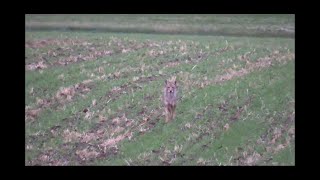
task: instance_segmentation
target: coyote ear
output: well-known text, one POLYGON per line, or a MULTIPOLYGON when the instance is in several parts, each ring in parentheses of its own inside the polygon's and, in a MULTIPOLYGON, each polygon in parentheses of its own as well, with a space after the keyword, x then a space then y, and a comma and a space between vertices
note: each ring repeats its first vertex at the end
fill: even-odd
POLYGON ((167 84, 167 80, 165 80, 165 84, 167 84))

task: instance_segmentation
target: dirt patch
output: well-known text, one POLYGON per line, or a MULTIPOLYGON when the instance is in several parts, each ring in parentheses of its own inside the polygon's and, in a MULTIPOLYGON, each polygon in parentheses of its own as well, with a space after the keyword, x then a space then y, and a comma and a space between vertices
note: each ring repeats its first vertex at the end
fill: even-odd
POLYGON ((135 82, 140 83, 144 83, 153 81, 157 80, 160 76, 152 75, 154 76, 142 77, 141 77, 135 82))
MULTIPOLYGON (((106 129, 104 126, 100 125, 92 131, 80 133, 74 130, 65 129, 62 134, 64 142, 60 148, 63 148, 66 144, 68 148, 66 149, 67 153, 62 153, 54 151, 56 153, 55 164, 59 164, 58 162, 63 164, 62 160, 66 159, 70 159, 70 157, 67 158, 63 156, 67 156, 69 153, 67 152, 75 152, 75 156, 70 160, 75 161, 81 164, 94 159, 105 157, 109 155, 116 154, 118 151, 117 144, 124 139, 129 137, 130 134, 123 133, 124 128, 117 124, 106 129)), ((118 121, 124 121, 128 122, 131 121, 124 116, 118 121)), ((48 162, 40 161, 41 164, 45 163, 48 164, 48 162)), ((125 126, 129 123, 124 123, 123 126, 125 126)), ((51 160, 50 165, 54 165, 51 160)), ((65 163, 69 162, 64 162, 65 163)))
POLYGON ((66 133, 64 133, 64 139, 70 141, 65 141, 68 142, 74 142, 89 143, 93 142, 99 139, 104 137, 106 135, 104 130, 102 129, 98 129, 98 130, 94 132, 90 132, 78 133, 74 131, 66 133), (68 140, 71 138, 69 137, 74 137, 74 138, 70 140, 72 141, 68 140))
POLYGON ((53 65, 60 66, 64 66, 78 62, 83 61, 90 61, 106 56, 110 56, 115 54, 132 52, 147 46, 143 43, 139 43, 134 41, 127 41, 119 39, 112 38, 107 44, 103 43, 93 43, 82 40, 66 39, 59 40, 55 39, 49 39, 33 41, 27 41, 25 45, 27 49, 28 48, 32 48, 37 49, 46 47, 50 45, 53 46, 45 53, 37 54, 35 58, 36 62, 26 65, 26 69, 29 70, 43 69, 53 65), (46 63, 43 62, 46 61, 46 63))
POLYGON ((44 39, 40 40, 28 41, 25 43, 25 47, 28 48, 34 48, 38 49, 39 48, 43 48, 49 46, 63 46, 76 45, 83 44, 87 43, 87 42, 79 40, 69 39, 71 38, 68 38, 64 39, 44 39))
POLYGON ((29 120, 33 121, 34 120, 38 117, 41 111, 41 108, 33 109, 28 108, 30 107, 26 107, 25 110, 25 119, 26 121, 29 120))
MULTIPOLYGON (((289 110, 287 112, 281 113, 278 115, 282 117, 287 115, 288 119, 293 118, 293 120, 287 121, 288 120, 280 121, 277 119, 270 118, 268 121, 271 123, 268 129, 257 139, 256 143, 264 146, 267 153, 271 153, 272 155, 276 154, 287 147, 295 143, 295 132, 294 121, 294 117, 292 117, 294 113, 294 108, 290 107, 291 101, 288 106, 289 110)), ((271 159, 267 157, 263 159, 267 164, 270 160, 271 159)))
POLYGON ((99 154, 99 152, 98 152, 93 149, 89 148, 86 148, 82 150, 78 150, 76 151, 76 155, 78 155, 83 161, 90 160, 97 157, 99 154))
MULTIPOLYGON (((234 78, 243 76, 249 73, 250 72, 246 69, 236 70, 231 69, 233 68, 229 68, 227 71, 227 73, 222 75, 217 76, 214 81, 217 83, 218 83, 230 80, 234 78)), ((203 85, 206 86, 206 84, 203 85)))
MULTIPOLYGON (((239 70, 235 70, 232 68, 227 69, 225 74, 219 75, 214 79, 213 83, 221 83, 225 81, 230 80, 237 77, 241 77, 252 72, 253 71, 257 69, 260 69, 269 67, 275 62, 285 63, 290 60, 293 60, 295 57, 294 53, 288 53, 282 54, 277 51, 275 51, 269 55, 265 57, 260 58, 255 62, 251 62, 247 61, 245 66, 246 67, 239 70)), ((212 83, 209 80, 205 85, 205 86, 212 83)))
MULTIPOLYGON (((227 69, 224 74, 218 75, 214 79, 210 79, 206 76, 201 78, 195 76, 191 73, 183 72, 185 73, 179 73, 179 76, 184 85, 187 90, 193 87, 203 88, 209 85, 215 84, 219 84, 237 77, 241 77, 246 75, 257 69, 265 68, 271 66, 273 62, 278 62, 285 63, 289 60, 294 59, 294 53, 281 54, 276 51, 265 57, 259 58, 256 62, 252 62, 246 61, 245 67, 240 69, 232 68, 227 69)), ((190 64, 199 62, 209 56, 205 53, 200 53, 198 59, 194 58, 190 58, 190 60, 186 60, 185 62, 190 64)), ((183 61, 176 59, 178 60, 167 62, 169 63, 163 63, 165 67, 170 67, 171 65, 176 66, 174 65, 178 65, 183 61)), ((228 48, 223 48, 217 51, 217 52, 221 53, 230 50, 235 50, 231 47, 226 47, 228 48)), ((253 52, 245 53, 245 57, 246 57, 253 52)), ((195 65, 192 69, 196 67, 195 65)))
POLYGON ((152 49, 148 51, 147 54, 151 57, 157 57, 161 55, 163 55, 167 53, 165 50, 160 50, 152 49))
POLYGON ((94 86, 93 81, 91 80, 86 80, 84 81, 79 83, 68 87, 61 87, 57 92, 55 97, 53 98, 56 100, 61 104, 63 104, 67 101, 71 101, 74 96, 78 94, 84 96, 82 95, 86 94, 91 91, 91 90, 94 86))
POLYGON ((64 66, 78 62, 83 61, 91 61, 105 56, 109 56, 113 54, 113 51, 107 50, 97 50, 89 54, 72 55, 64 58, 60 58, 59 60, 52 64, 60 66, 58 65, 60 65, 64 66))
POLYGON ((254 165, 261 159, 261 155, 259 153, 255 152, 251 155, 248 155, 242 162, 243 165, 254 165))
POLYGON ((108 99, 113 101, 120 97, 123 94, 127 94, 125 93, 132 92, 133 92, 133 90, 139 89, 142 87, 137 83, 144 83, 157 80, 160 76, 161 75, 152 75, 154 76, 142 77, 136 78, 134 82, 128 82, 120 86, 113 87, 106 95, 106 96, 110 98, 108 99), (130 90, 131 88, 131 91, 130 90))
POLYGON ((105 117, 103 112, 97 115, 102 121, 99 121, 95 127, 91 129, 91 131, 81 133, 74 130, 70 130, 70 128, 66 128, 61 134, 63 139, 64 144, 61 145, 60 149, 67 145, 67 149, 63 152, 59 152, 54 149, 51 154, 45 153, 41 155, 43 155, 42 160, 35 161, 30 164, 51 165, 68 165, 70 162, 75 163, 84 164, 95 159, 103 158, 117 154, 119 150, 117 146, 120 142, 126 139, 131 140, 134 132, 138 132, 137 135, 141 135, 147 132, 151 128, 153 128, 155 124, 154 121, 158 119, 161 114, 160 109, 155 109, 150 111, 146 110, 146 113, 137 118, 141 121, 136 121, 132 119, 127 118, 125 114, 121 116, 117 116, 111 119, 105 117), (74 154, 75 156, 70 157, 70 152, 75 152, 74 154))
POLYGON ((154 94, 152 95, 146 95, 144 98, 145 101, 150 101, 154 99, 155 97, 156 99, 156 95, 154 94))
POLYGON ((26 66, 26 69, 29 70, 35 70, 46 69, 48 66, 43 62, 45 61, 41 61, 33 63, 32 63, 26 66))
POLYGON ((55 96, 57 100, 61 102, 66 99, 66 100, 71 101, 71 99, 75 94, 75 88, 73 87, 69 87, 65 88, 60 88, 56 94, 56 96, 55 96))
POLYGON ((159 63, 159 65, 164 67, 165 68, 169 68, 177 66, 183 63, 190 64, 195 64, 200 62, 208 58, 209 56, 209 54, 201 51, 193 55, 189 55, 185 57, 168 61, 169 62, 163 62, 163 61, 159 63))
POLYGON ((284 127, 280 126, 277 127, 274 127, 272 132, 270 134, 272 135, 266 135, 270 137, 269 138, 263 139, 261 138, 257 140, 258 142, 266 145, 266 148, 265 148, 267 152, 275 154, 276 153, 290 145, 292 143, 294 143, 294 138, 295 140, 294 133, 294 128, 286 129, 284 127), (285 138, 285 140, 281 140, 281 138, 285 138), (287 132, 289 133, 284 133, 287 132))
POLYGON ((236 148, 237 155, 233 158, 231 156, 230 161, 232 160, 235 164, 235 165, 246 166, 251 166, 256 165, 259 161, 263 160, 263 155, 257 152, 250 146, 249 146, 247 150, 242 150, 244 149, 240 147, 236 148))
POLYGON ((52 105, 52 100, 50 99, 43 99, 37 98, 37 100, 36 104, 37 104, 39 108, 45 108, 50 107, 51 103, 52 105))
MULTIPOLYGON (((111 124, 109 134, 110 139, 104 140, 100 143, 99 147, 103 149, 105 153, 107 149, 111 147, 116 147, 117 144, 123 140, 127 138, 131 140, 133 136, 132 136, 134 132, 138 132, 137 135, 142 135, 155 126, 154 120, 155 121, 157 121, 162 114, 160 110, 161 109, 153 109, 153 110, 138 115, 137 119, 141 119, 136 121, 132 119, 129 119, 124 115, 120 117, 116 117, 111 120, 110 119, 111 124)), ((101 125, 104 126, 106 125, 101 125)))
POLYGON ((227 44, 226 45, 224 48, 221 48, 212 53, 211 54, 211 55, 216 56, 217 56, 229 51, 238 49, 240 47, 235 47, 231 45, 227 44))
POLYGON ((72 101, 73 97, 77 95, 83 96, 89 92, 90 92, 94 85, 92 80, 86 80, 84 81, 68 87, 62 87, 56 92, 54 97, 46 99, 43 99, 37 98, 36 107, 33 108, 26 106, 25 111, 25 120, 30 120, 34 121, 39 115, 42 110, 48 108, 55 106, 54 107, 62 106, 66 103, 72 101))
POLYGON ((174 67, 179 65, 181 63, 179 62, 168 62, 170 63, 166 63, 164 67, 174 67))
POLYGON ((231 121, 235 121, 239 119, 242 114, 242 113, 244 110, 245 109, 251 104, 252 100, 255 97, 249 96, 245 101, 244 103, 237 107, 236 106, 236 111, 234 115, 233 115, 228 119, 231 121))
MULTIPOLYGON (((113 73, 109 73, 107 76, 108 79, 114 79, 125 78, 129 76, 130 76, 131 73, 142 73, 148 70, 154 70, 152 69, 158 70, 158 67, 142 64, 140 67, 126 67, 116 71, 113 73)), ((141 77, 133 77, 132 81, 136 81, 141 77)))
POLYGON ((116 146, 116 144, 123 140, 126 136, 124 135, 126 134, 122 134, 118 136, 117 137, 108 139, 102 142, 99 146, 102 148, 103 148, 104 152, 106 152, 106 149, 109 147, 116 146))
POLYGON ((63 135, 62 134, 65 143, 67 142, 71 142, 76 141, 81 138, 82 135, 80 135, 82 134, 74 131, 70 131, 69 129, 65 129, 67 130, 64 130, 63 135))

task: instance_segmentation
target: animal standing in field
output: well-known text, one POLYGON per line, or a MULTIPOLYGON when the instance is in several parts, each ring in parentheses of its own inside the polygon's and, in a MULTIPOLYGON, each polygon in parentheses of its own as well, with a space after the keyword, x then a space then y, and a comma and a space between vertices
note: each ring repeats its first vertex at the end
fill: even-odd
POLYGON ((163 99, 165 107, 166 123, 167 123, 173 119, 175 118, 176 114, 175 112, 177 99, 177 88, 176 77, 173 77, 169 80, 165 80, 164 93, 163 99))

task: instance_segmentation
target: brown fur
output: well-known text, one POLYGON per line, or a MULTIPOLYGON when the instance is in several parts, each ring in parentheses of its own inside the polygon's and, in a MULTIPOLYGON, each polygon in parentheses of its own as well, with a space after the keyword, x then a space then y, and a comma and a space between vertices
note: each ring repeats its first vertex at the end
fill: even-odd
POLYGON ((176 114, 175 112, 177 99, 177 87, 176 78, 174 77, 170 80, 166 80, 165 83, 164 90, 164 94, 163 99, 165 107, 166 123, 170 121, 175 118, 176 114))

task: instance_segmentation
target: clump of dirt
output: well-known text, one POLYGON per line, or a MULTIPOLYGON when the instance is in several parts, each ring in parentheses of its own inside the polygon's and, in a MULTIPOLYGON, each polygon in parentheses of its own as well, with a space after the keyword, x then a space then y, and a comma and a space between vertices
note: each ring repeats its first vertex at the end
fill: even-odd
POLYGON ((26 66, 27 70, 30 70, 43 69, 47 68, 47 65, 43 62, 45 61, 40 61, 38 62, 37 62, 30 64, 26 66))
POLYGON ((261 155, 259 153, 255 152, 251 155, 249 155, 241 162, 245 165, 251 165, 249 166, 254 165, 255 165, 257 161, 258 162, 261 158, 261 155))
POLYGON ((231 126, 227 123, 226 123, 223 128, 224 128, 225 131, 228 131, 230 127, 231 126))
POLYGON ((124 134, 122 134, 120 135, 115 138, 111 138, 104 141, 98 146, 102 147, 104 150, 108 147, 115 146, 115 145, 126 137, 124 134))
POLYGON ((43 99, 37 98, 37 102, 36 102, 38 106, 38 107, 43 108, 51 107, 49 106, 52 104, 52 100, 50 99, 43 99))
POLYGON ((43 162, 49 162, 50 158, 48 155, 44 154, 43 154, 39 156, 39 160, 43 162))
POLYGON ((81 139, 82 137, 81 142, 83 142, 87 143, 91 141, 94 141, 99 137, 95 135, 97 134, 93 133, 87 133, 85 134, 81 137, 81 139))
POLYGON ((61 102, 62 101, 66 99, 66 100, 71 101, 71 98, 75 95, 75 91, 74 87, 67 87, 65 88, 60 88, 56 94, 56 96, 55 96, 57 100, 61 102))
POLYGON ((86 94, 91 91, 91 90, 93 87, 93 83, 92 83, 93 81, 89 79, 77 84, 74 86, 76 93, 86 94))
POLYGON ((94 149, 86 148, 82 150, 78 150, 76 151, 76 155, 78 155, 81 159, 81 160, 85 161, 88 160, 93 159, 99 156, 99 152, 95 151, 94 149))
POLYGON ((249 71, 245 69, 238 70, 234 70, 231 68, 228 69, 226 74, 216 76, 215 80, 213 81, 216 83, 224 82, 225 81, 230 80, 236 77, 240 77, 245 75, 249 73, 249 71))
POLYGON ((255 165, 260 161, 264 158, 263 157, 261 153, 256 152, 250 145, 247 150, 244 150, 244 149, 240 147, 236 148, 237 156, 231 159, 230 157, 230 161, 233 160, 236 165, 242 165, 251 166, 255 165))
POLYGON ((141 77, 135 82, 139 83, 143 83, 157 80, 159 76, 148 76, 146 77, 141 77))
POLYGON ((33 109, 32 109, 28 107, 26 107, 25 112, 25 120, 32 120, 32 121, 36 119, 41 111, 41 108, 33 109))
POLYGON ((180 62, 170 62, 166 63, 164 67, 174 67, 180 65, 180 62))
POLYGON ((158 50, 152 49, 148 51, 148 55, 151 57, 157 57, 164 54, 164 51, 162 50, 158 50))
POLYGON ((116 86, 111 89, 106 95, 111 99, 109 100, 114 100, 121 96, 122 94, 126 94, 128 91, 131 92, 133 92, 133 90, 141 88, 137 83, 143 83, 152 81, 157 80, 160 76, 153 75, 155 76, 140 77, 135 80, 133 84, 133 82, 129 82, 125 83, 124 84, 120 86, 116 86), (130 89, 132 90, 130 91, 129 89, 130 89))
POLYGON ((68 129, 67 129, 63 131, 63 138, 65 143, 69 142, 73 142, 77 141, 81 138, 82 134, 75 131, 71 131, 68 129))
POLYGON ((276 140, 280 138, 282 134, 281 129, 282 128, 276 127, 274 129, 273 136, 272 140, 270 142, 271 144, 275 144, 276 140))
POLYGON ((91 91, 91 90, 93 86, 94 85, 90 82, 94 82, 93 81, 89 79, 74 85, 67 87, 61 87, 56 94, 55 99, 59 102, 63 104, 66 101, 71 101, 73 97, 77 94, 82 94, 80 95, 86 94, 91 91))

